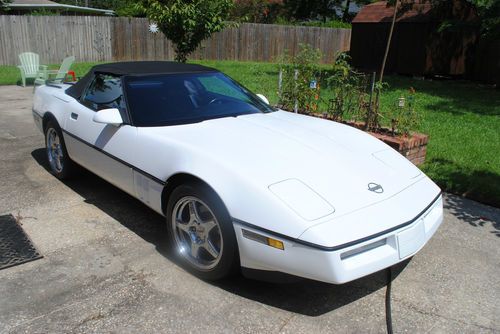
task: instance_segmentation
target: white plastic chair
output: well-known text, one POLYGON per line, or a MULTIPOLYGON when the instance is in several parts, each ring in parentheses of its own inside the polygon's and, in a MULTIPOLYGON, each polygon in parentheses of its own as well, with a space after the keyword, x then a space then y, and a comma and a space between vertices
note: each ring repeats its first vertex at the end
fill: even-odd
POLYGON ((19 58, 21 65, 17 66, 21 72, 22 84, 24 88, 26 85, 26 78, 36 78, 39 71, 42 70, 42 71, 47 69, 47 65, 39 65, 39 55, 35 53, 30 52, 26 52, 19 54, 19 58))
POLYGON ((61 83, 66 77, 72 65, 75 60, 75 56, 71 56, 65 58, 62 63, 58 70, 50 70, 44 69, 38 72, 35 81, 35 86, 45 84, 46 81, 50 79, 51 82, 56 83, 61 83), (52 76, 55 78, 51 79, 51 77, 52 76))

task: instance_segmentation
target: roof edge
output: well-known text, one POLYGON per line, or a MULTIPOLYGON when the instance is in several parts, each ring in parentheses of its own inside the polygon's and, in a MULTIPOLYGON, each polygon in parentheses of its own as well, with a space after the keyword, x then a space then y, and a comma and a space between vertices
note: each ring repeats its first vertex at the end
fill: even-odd
POLYGON ((100 9, 88 7, 84 7, 72 5, 60 4, 6 4, 3 6, 13 9, 27 10, 30 9, 51 9, 74 10, 78 12, 82 12, 99 13, 111 16, 116 16, 116 13, 112 10, 100 9))

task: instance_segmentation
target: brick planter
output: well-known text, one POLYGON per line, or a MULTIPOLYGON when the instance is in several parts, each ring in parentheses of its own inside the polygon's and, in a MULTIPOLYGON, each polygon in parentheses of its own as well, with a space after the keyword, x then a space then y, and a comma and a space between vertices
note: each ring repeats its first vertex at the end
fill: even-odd
POLYGON ((425 162, 426 153, 426 149, 428 141, 429 136, 424 134, 418 133, 412 133, 411 137, 402 137, 398 136, 396 137, 384 134, 377 133, 369 131, 367 132, 390 146, 395 149, 409 160, 414 164, 418 166, 425 162))
MULTIPOLYGON (((412 133, 410 137, 402 136, 392 136, 390 130, 383 127, 381 132, 377 132, 367 131, 368 133, 387 144, 396 150, 417 166, 423 164, 425 161, 426 153, 426 149, 429 137, 428 135, 419 133, 412 133)), ((330 120, 334 119, 329 115, 314 113, 304 113, 307 115, 330 120)), ((343 122, 344 124, 355 127, 364 131, 362 122, 343 122)))

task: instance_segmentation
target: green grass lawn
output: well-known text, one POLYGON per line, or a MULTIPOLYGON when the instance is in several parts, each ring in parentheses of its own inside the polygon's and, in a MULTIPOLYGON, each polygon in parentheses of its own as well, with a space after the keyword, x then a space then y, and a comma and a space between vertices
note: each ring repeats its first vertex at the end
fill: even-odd
MULTIPOLYGON (((421 168, 446 191, 457 194, 489 204, 500 207, 500 91, 473 83, 460 81, 439 81, 419 80, 398 76, 387 76, 389 87, 381 97, 381 107, 383 111, 412 86, 416 89, 417 108, 421 115, 421 124, 418 131, 431 135, 430 136, 426 162, 421 168)), ((277 86, 278 71, 276 64, 266 63, 219 61, 199 61, 198 63, 216 68, 228 74, 254 92, 266 95, 272 103, 278 103, 277 86)), ((0 84, 17 84, 20 80, 19 71, 14 66, 0 66, 0 84)), ((77 63, 72 68, 80 77, 94 64, 88 63, 77 63)), ((322 96, 329 95, 328 90, 323 87, 322 96)))

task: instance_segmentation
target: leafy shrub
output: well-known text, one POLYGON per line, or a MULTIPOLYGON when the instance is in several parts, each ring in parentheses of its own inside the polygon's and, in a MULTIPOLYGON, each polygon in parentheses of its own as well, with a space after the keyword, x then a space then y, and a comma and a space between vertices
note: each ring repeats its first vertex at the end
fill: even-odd
POLYGON ((329 20, 325 22, 321 21, 314 21, 302 22, 297 25, 299 25, 329 28, 338 28, 351 29, 351 24, 343 21, 337 20, 329 20))
POLYGON ((350 58, 348 54, 344 52, 338 54, 335 61, 330 70, 326 72, 328 74, 325 79, 329 88, 332 90, 333 98, 330 99, 327 112, 336 120, 342 121, 351 120, 358 121, 366 118, 368 98, 367 90, 368 82, 368 77, 361 73, 354 71, 349 62, 350 58))
POLYGON ((290 110, 297 109, 301 111, 317 111, 319 99, 319 81, 321 74, 319 63, 322 55, 319 49, 314 49, 309 45, 301 44, 299 52, 294 57, 286 54, 279 60, 280 72, 282 76, 281 87, 278 93, 279 97, 279 104, 282 108, 290 110))
MULTIPOLYGON (((358 72, 351 66, 349 56, 346 52, 337 54, 334 64, 329 68, 320 67, 321 52, 308 45, 301 45, 300 50, 296 56, 291 56, 287 54, 280 59, 279 65, 282 78, 280 89, 278 93, 279 101, 278 105, 282 108, 289 111, 296 110, 302 113, 326 113, 334 120, 342 122, 362 122, 366 130, 377 131, 382 131, 381 123, 392 126, 392 134, 408 136, 419 124, 419 119, 416 107, 416 97, 414 89, 410 89, 408 95, 403 96, 388 108, 388 112, 381 114, 375 94, 370 96, 372 76, 364 73, 358 72), (320 87, 322 85, 326 86, 331 96, 328 102, 326 111, 321 110, 320 87), (314 81, 317 85, 311 85, 314 81)), ((379 94, 388 88, 388 84, 384 82, 375 82, 372 90, 379 94)))
POLYGON ((334 28, 338 28, 351 29, 352 27, 350 23, 345 22, 338 20, 329 20, 325 22, 321 21, 297 21, 289 20, 282 16, 278 16, 273 23, 276 24, 282 25, 305 26, 315 27, 334 28))
POLYGON ((42 9, 39 9, 28 12, 28 15, 33 16, 56 16, 60 15, 59 11, 49 10, 51 9, 40 8, 42 9))
POLYGON ((407 94, 403 95, 392 105, 390 109, 391 113, 391 126, 393 135, 400 134, 398 135, 409 136, 412 130, 414 130, 419 124, 420 118, 416 110, 416 90, 411 86, 407 94))

